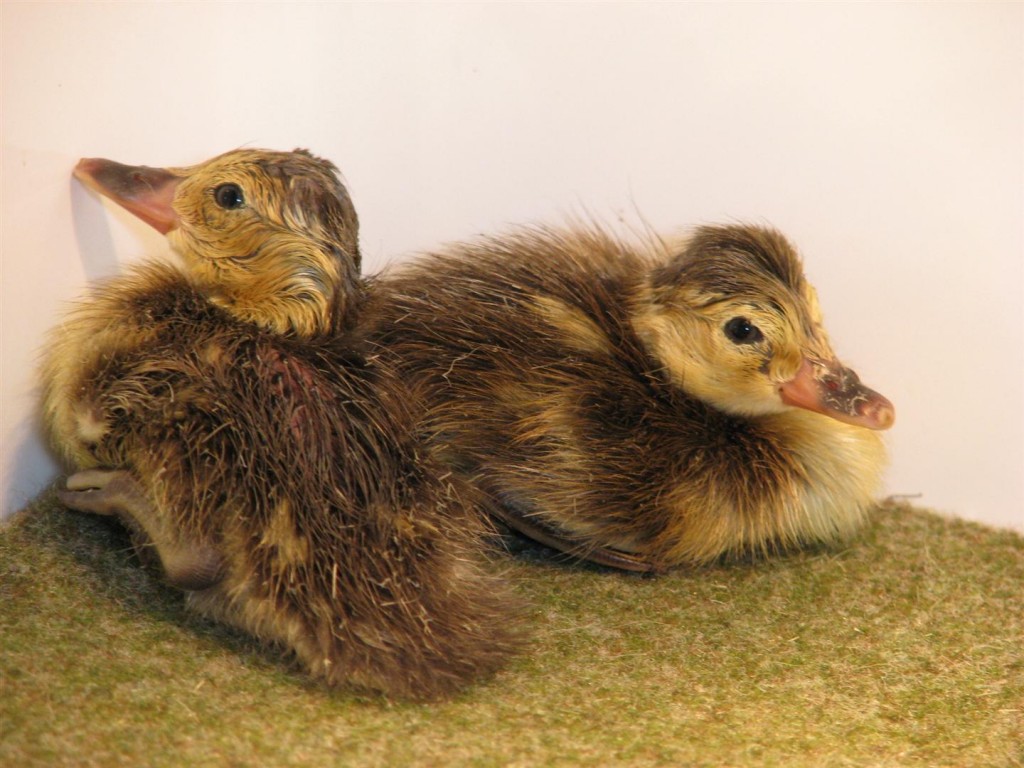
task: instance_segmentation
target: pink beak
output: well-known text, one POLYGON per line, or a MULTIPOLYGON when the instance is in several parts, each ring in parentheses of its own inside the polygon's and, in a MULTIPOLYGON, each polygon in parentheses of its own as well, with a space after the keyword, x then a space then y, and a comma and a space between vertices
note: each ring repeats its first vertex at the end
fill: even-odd
POLYGON ((805 358, 800 369, 795 377, 780 387, 780 394, 784 403, 826 415, 843 422, 877 430, 888 429, 894 423, 895 415, 894 407, 888 399, 862 384, 856 373, 835 360, 828 361, 805 358))
POLYGON ((73 175, 88 187, 114 201, 165 235, 178 226, 178 218, 172 206, 177 186, 182 178, 165 169, 142 166, 129 166, 101 158, 86 158, 79 161, 73 175))

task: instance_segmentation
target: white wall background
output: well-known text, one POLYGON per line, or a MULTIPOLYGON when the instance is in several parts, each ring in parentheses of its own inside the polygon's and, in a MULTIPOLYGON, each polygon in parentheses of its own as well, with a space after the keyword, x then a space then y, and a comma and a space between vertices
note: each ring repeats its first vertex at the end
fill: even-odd
POLYGON ((2 3, 2 505, 10 513, 58 473, 34 423, 33 369, 42 334, 87 281, 164 247, 158 234, 82 191, 69 175, 79 156, 104 156, 134 164, 189 164, 242 144, 284 149, 305 145, 342 167, 359 210, 368 271, 407 253, 516 222, 554 220, 584 208, 605 219, 647 220, 662 232, 723 218, 768 221, 790 234, 804 252, 838 351, 898 407, 887 492, 921 495, 921 503, 964 517, 1024 529, 1024 5, 1018 3, 463 5, 215 3, 2 3))

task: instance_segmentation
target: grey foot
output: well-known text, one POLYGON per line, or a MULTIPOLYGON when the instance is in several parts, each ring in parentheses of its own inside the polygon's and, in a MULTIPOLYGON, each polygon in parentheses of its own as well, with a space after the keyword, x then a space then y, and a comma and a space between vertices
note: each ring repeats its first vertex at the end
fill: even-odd
POLYGON ((74 510, 101 515, 113 515, 123 519, 131 527, 131 522, 155 517, 154 506, 141 487, 128 471, 91 469, 76 473, 68 478, 66 484, 67 490, 58 492, 58 496, 63 504, 74 510))
POLYGON ((167 582, 176 588, 194 591, 215 586, 222 578, 223 562, 219 552, 209 545, 189 537, 186 532, 173 529, 144 489, 128 471, 92 469, 79 472, 68 478, 66 491, 58 491, 58 497, 64 505, 74 510, 100 515, 117 517, 131 532, 136 549, 144 563, 152 563, 154 549, 167 582))

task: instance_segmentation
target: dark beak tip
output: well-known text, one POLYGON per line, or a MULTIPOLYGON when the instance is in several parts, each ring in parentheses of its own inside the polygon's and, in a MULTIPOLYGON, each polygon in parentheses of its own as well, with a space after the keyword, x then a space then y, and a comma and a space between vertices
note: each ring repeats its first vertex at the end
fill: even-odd
POLYGON ((875 429, 882 430, 887 430, 895 423, 895 411, 894 407, 890 401, 882 396, 876 394, 876 397, 865 406, 861 415, 869 421, 875 429))
POLYGON ((81 158, 73 169, 73 175, 80 180, 84 177, 92 177, 99 163, 99 158, 81 158))

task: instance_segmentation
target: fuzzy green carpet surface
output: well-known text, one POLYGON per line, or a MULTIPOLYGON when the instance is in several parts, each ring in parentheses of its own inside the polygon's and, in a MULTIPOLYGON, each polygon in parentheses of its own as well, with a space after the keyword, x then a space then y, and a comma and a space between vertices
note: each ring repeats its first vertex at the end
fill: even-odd
POLYGON ((1024 540, 1019 535, 944 518, 909 506, 881 506, 860 536, 841 551, 811 552, 767 562, 732 564, 645 578, 557 562, 531 546, 493 557, 532 606, 530 648, 497 676, 448 702, 411 704, 323 689, 253 641, 186 612, 181 594, 166 588, 137 565, 123 531, 107 520, 66 512, 47 493, 0 530, 0 766, 656 766, 1021 766, 1024 760, 1024 540))

